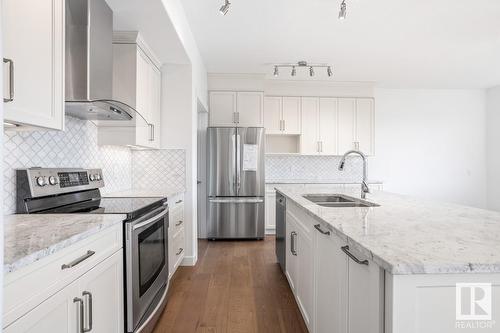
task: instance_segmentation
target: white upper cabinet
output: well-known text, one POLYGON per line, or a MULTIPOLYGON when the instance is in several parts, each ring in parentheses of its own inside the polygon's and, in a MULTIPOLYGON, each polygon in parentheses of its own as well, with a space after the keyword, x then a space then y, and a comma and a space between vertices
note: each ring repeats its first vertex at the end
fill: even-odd
POLYGON ((4 87, 4 118, 6 122, 17 124, 60 130, 64 129, 64 102, 65 98, 64 81, 64 12, 65 2, 61 0, 1 0, 2 7, 1 12, 4 65, 3 69, 4 75, 3 81, 4 87))
POLYGON ((356 111, 356 99, 339 99, 338 102, 338 152, 340 156, 349 150, 355 149, 356 133, 355 134, 356 111))
POLYGON ((274 134, 297 135, 301 134, 301 97, 284 97, 266 96, 264 104, 264 126, 266 129, 266 134, 274 134))
POLYGON ((337 154, 337 114, 338 116, 337 109, 338 102, 336 98, 320 98, 319 117, 319 128, 320 154, 327 155, 333 155, 337 154))
POLYGON ((237 105, 236 109, 238 126, 243 127, 261 127, 264 125, 263 112, 263 103, 264 97, 262 92, 237 92, 237 105))
POLYGON ((99 126, 99 145, 127 145, 151 148, 160 148, 161 78, 160 64, 153 53, 136 32, 115 32, 113 48, 113 99, 126 103, 135 109, 139 113, 134 116, 134 120, 123 125, 116 123, 112 126, 99 126))
POLYGON ((210 108, 209 112, 210 118, 210 126, 229 126, 252 127, 262 127, 264 124, 264 97, 262 92, 242 92, 220 91, 213 91, 209 93, 210 99, 210 108))
POLYGON ((266 96, 264 99, 264 126, 266 130, 266 134, 282 134, 282 109, 283 99, 282 97, 266 96))
POLYGON ((320 149, 319 134, 319 98, 309 97, 302 97, 302 129, 301 142, 300 144, 301 148, 300 150, 302 154, 315 154, 319 153, 320 149))

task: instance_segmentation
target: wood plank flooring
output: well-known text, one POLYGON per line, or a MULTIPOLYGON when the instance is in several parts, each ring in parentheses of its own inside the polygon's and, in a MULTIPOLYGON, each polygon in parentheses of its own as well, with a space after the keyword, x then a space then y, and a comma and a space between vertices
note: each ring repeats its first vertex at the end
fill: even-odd
POLYGON ((153 333, 244 333, 248 332, 267 333, 307 333, 306 327, 288 284, 278 265, 274 250, 274 237, 266 237, 265 241, 199 241, 199 257, 196 267, 180 267, 171 282, 168 303, 153 333))

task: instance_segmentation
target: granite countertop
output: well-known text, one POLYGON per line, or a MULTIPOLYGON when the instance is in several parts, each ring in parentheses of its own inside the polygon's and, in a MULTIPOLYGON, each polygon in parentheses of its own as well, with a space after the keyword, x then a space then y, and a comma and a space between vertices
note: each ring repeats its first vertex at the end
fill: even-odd
POLYGON ((101 196, 106 197, 129 197, 146 198, 150 197, 167 198, 176 196, 185 192, 185 190, 174 189, 168 190, 164 190, 138 189, 129 189, 127 190, 119 191, 117 192, 105 193, 101 196))
POLYGON ((15 271, 63 249, 79 241, 89 237, 104 229, 123 222, 126 216, 122 214, 107 214, 105 215, 89 214, 20 214, 4 216, 4 274, 15 271))
MULTIPOLYGON (((319 206, 303 198, 302 195, 312 192, 299 186, 287 185, 275 187, 277 190, 306 211, 312 217, 327 224, 329 228, 351 246, 374 261, 389 272, 396 275, 413 274, 480 273, 500 273, 500 213, 481 209, 431 201, 379 191, 367 195, 367 200, 380 205, 380 207, 360 208, 328 208, 319 206)), ((325 185, 324 189, 314 189, 314 193, 337 193, 360 197, 360 192, 337 187, 325 185)))

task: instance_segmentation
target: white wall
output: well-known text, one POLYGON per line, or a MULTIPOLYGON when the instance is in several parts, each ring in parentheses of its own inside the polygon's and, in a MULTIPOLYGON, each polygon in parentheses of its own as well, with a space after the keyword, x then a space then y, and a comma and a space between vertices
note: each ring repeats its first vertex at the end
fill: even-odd
POLYGON ((500 140, 500 86, 486 90, 486 105, 487 137, 486 141, 487 159, 487 186, 488 208, 491 209, 500 211, 500 152, 499 148, 500 140))
POLYGON ((419 90, 375 89, 376 113, 376 156, 369 161, 370 178, 383 180, 385 190, 433 199, 481 207, 486 207, 486 172, 485 139, 486 124, 485 113, 485 95, 483 90, 419 90))

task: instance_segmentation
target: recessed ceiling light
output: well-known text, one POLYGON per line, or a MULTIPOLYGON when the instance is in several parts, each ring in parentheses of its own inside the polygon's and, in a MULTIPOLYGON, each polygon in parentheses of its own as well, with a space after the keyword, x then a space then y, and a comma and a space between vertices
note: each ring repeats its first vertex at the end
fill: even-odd
POLYGON ((225 0, 225 4, 221 6, 220 10, 219 11, 221 14, 225 16, 228 12, 230 8, 231 3, 230 2, 229 0, 225 0))
POLYGON ((340 20, 344 20, 346 17, 347 12, 347 8, 345 0, 343 0, 341 4, 339 13, 338 17, 340 20))

